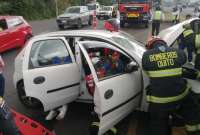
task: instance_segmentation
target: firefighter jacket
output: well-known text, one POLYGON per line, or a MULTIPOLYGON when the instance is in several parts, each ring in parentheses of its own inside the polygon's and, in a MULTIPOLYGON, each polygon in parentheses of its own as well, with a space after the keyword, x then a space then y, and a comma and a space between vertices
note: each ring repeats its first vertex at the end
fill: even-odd
POLYGON ((186 63, 187 58, 185 54, 182 50, 178 50, 167 46, 157 46, 150 50, 144 53, 142 60, 142 63, 143 69, 149 77, 150 79, 150 83, 147 95, 147 101, 152 103, 163 104, 172 103, 180 100, 184 98, 188 93, 190 88, 183 76, 188 77, 190 77, 190 79, 196 79, 198 73, 196 72, 191 73, 191 72, 186 69, 183 70, 182 66, 186 63))

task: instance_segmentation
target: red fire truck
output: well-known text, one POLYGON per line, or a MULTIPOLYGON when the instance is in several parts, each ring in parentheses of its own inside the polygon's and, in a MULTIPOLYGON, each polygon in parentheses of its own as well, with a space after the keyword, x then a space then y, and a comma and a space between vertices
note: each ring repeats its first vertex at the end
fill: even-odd
POLYGON ((142 23, 144 24, 146 28, 148 28, 149 22, 149 21, 151 18, 151 12, 150 14, 151 6, 151 1, 149 0, 120 0, 119 3, 120 20, 120 23, 121 27, 124 27, 126 23, 130 24, 137 23, 142 23))

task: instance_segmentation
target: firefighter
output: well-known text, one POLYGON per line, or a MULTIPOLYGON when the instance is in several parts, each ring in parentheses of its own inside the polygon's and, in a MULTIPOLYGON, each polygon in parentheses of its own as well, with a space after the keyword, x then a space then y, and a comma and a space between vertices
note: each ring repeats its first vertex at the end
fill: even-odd
POLYGON ((171 135, 171 129, 169 125, 169 115, 173 113, 180 112, 180 115, 184 118, 188 135, 200 135, 200 129, 198 125, 200 125, 200 110, 197 98, 193 92, 191 91, 191 87, 183 77, 186 77, 191 79, 195 79, 199 78, 199 73, 195 70, 192 72, 182 67, 186 61, 186 57, 183 51, 168 47, 164 41, 160 39, 155 38, 147 43, 147 49, 150 49, 144 53, 142 60, 142 65, 143 69, 150 78, 150 83, 147 89, 147 101, 149 102, 150 124, 150 135, 171 135))
POLYGON ((160 7, 156 7, 156 9, 153 14, 152 23, 152 36, 156 36, 155 35, 157 36, 159 34, 160 28, 160 24, 163 19, 163 14, 160 7))
POLYGON ((180 22, 180 9, 177 7, 176 6, 173 10, 172 15, 173 15, 172 22, 174 24, 176 24, 180 22))
POLYGON ((1 56, 0 57, 0 96, 3 97, 4 95, 4 94, 5 80, 3 74, 3 69, 5 65, 5 64, 1 56))
POLYGON ((185 30, 183 32, 182 36, 182 40, 183 40, 179 46, 180 49, 185 50, 183 49, 187 48, 188 56, 188 60, 191 64, 192 63, 193 55, 194 48, 195 44, 194 46, 194 41, 195 35, 193 30, 192 29, 190 24, 187 24, 183 26, 185 30))
POLYGON ((2 97, 0 97, 0 134, 2 133, 4 135, 20 135, 20 133, 15 123, 12 115, 10 110, 9 109, 7 105, 2 97))

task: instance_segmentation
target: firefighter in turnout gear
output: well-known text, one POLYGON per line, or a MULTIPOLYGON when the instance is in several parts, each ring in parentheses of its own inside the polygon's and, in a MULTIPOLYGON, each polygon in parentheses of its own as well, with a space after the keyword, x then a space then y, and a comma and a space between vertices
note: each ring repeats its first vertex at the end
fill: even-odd
POLYGON ((188 61, 191 62, 192 62, 193 56, 192 54, 194 50, 194 41, 195 35, 193 30, 192 29, 190 24, 187 24, 183 26, 185 30, 184 29, 183 33, 182 37, 183 35, 182 41, 183 39, 182 44, 180 44, 179 48, 183 50, 185 48, 187 48, 188 56, 188 61))
POLYGON ((163 18, 163 14, 160 8, 161 7, 157 7, 155 11, 153 12, 153 16, 152 21, 153 19, 152 24, 152 36, 157 36, 159 34, 160 28, 160 24, 163 18))
POLYGON ((150 135, 171 135, 171 128, 169 125, 169 118, 170 114, 177 113, 179 112, 184 119, 186 128, 188 135, 200 135, 200 127, 199 129, 200 121, 200 110, 195 94, 191 91, 191 87, 183 77, 193 79, 199 78, 198 72, 195 70, 190 70, 182 67, 187 60, 185 53, 181 50, 176 49, 168 47, 166 43, 162 40, 155 38, 147 43, 147 49, 150 49, 144 53, 142 60, 142 65, 143 69, 150 78, 150 83, 147 89, 147 101, 149 102, 150 122, 150 135))

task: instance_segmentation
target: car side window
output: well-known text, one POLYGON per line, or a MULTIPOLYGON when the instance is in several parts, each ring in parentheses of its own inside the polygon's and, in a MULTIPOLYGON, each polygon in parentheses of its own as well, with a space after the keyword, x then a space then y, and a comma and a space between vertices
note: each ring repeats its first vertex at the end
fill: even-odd
POLYGON ((72 62, 72 60, 65 44, 62 40, 58 39, 52 39, 50 40, 44 40, 38 41, 33 43, 31 50, 29 64, 29 69, 40 68, 44 67, 60 65, 73 63, 72 62))
POLYGON ((8 29, 7 23, 5 19, 0 19, 0 32, 5 30, 8 29))
POLYGON ((13 19, 9 19, 7 20, 8 26, 8 28, 15 27, 20 25, 24 23, 23 22, 20 18, 11 18, 13 19))
POLYGON ((90 58, 96 72, 97 76, 99 80, 103 80, 114 77, 120 75, 127 73, 125 71, 126 66, 130 61, 131 63, 131 59, 122 53, 117 50, 114 49, 107 46, 108 44, 104 42, 95 42, 91 44, 89 43, 83 43, 90 58))

